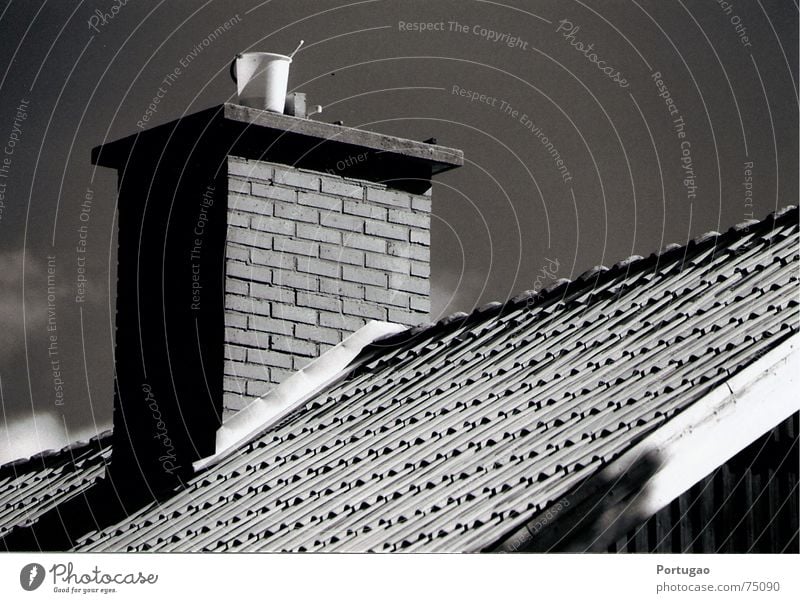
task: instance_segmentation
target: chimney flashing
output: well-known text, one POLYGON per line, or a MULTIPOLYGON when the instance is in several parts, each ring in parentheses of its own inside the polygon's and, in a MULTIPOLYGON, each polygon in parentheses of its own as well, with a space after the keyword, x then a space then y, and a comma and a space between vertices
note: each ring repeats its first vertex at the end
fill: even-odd
POLYGON ((240 446, 297 410, 313 396, 354 368, 353 362, 366 347, 385 337, 409 330, 406 326, 384 321, 371 321, 354 333, 310 363, 304 368, 295 372, 288 378, 264 396, 257 398, 237 413, 227 418, 216 432, 216 449, 213 455, 196 461, 192 466, 198 472, 216 464, 240 446))

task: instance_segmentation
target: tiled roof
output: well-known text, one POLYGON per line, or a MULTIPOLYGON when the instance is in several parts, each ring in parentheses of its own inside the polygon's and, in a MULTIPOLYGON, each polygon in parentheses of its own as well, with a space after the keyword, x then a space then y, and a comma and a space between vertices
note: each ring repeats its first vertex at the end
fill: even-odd
POLYGON ((750 222, 721 235, 713 233, 647 258, 631 258, 609 269, 599 268, 537 294, 527 295, 386 339, 370 347, 348 376, 332 385, 303 408, 191 480, 186 488, 164 502, 151 504, 113 526, 84 536, 76 549, 102 551, 161 550, 259 551, 471 551, 485 548, 560 497, 733 374, 797 332, 798 211, 793 208, 760 222, 750 222))
POLYGON ((0 469, 0 538, 6 537, 14 528, 32 524, 48 511, 88 489, 103 475, 111 454, 111 431, 93 438, 88 442, 78 442, 59 451, 47 451, 30 458, 3 465, 0 469))

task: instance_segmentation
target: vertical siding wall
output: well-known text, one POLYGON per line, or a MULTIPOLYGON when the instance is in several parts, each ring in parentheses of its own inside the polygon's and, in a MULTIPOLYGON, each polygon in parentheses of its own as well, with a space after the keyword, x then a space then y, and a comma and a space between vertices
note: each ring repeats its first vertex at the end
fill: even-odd
POLYGON ((611 548, 610 552, 777 553, 798 553, 798 415, 795 414, 706 477, 611 548))
POLYGON ((224 402, 226 414, 236 411, 365 324, 369 320, 384 320, 411 326, 428 321, 430 306, 430 195, 415 195, 391 189, 376 183, 298 169, 272 163, 228 157, 228 221, 225 282, 225 363, 224 402))

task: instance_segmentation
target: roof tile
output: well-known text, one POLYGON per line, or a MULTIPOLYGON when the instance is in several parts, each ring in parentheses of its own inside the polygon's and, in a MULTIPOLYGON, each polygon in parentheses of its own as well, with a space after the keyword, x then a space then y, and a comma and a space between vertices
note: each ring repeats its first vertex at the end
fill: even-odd
MULTIPOLYGON (((797 209, 699 238, 685 246, 670 246, 646 259, 634 255, 610 268, 591 269, 572 282, 560 280, 541 292, 526 292, 506 304, 494 303, 383 339, 366 348, 348 375, 321 392, 316 399, 194 479, 172 498, 145 508, 114 526, 85 535, 77 550, 457 551, 481 549, 565 494, 722 381, 797 331, 797 209)), ((33 472, 24 483, 47 479, 45 471, 33 472)), ((24 505, 45 493, 34 488, 24 505)))

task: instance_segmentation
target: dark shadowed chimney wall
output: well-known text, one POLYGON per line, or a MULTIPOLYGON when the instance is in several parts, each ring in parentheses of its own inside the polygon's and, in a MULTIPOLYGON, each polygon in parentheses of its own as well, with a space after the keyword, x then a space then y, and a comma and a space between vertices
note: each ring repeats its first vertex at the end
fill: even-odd
POLYGON ((214 453, 215 433, 226 413, 233 413, 373 318, 412 325, 427 321, 429 310, 431 176, 464 163, 461 152, 437 146, 226 104, 94 149, 93 162, 119 171, 119 232, 115 369, 114 446, 111 474, 117 484, 143 492, 171 488, 190 474, 192 462, 214 453))

